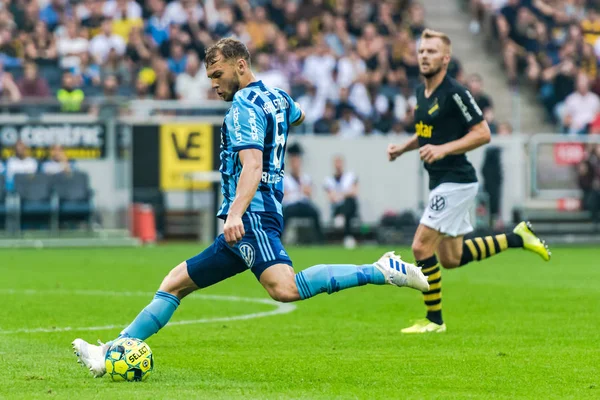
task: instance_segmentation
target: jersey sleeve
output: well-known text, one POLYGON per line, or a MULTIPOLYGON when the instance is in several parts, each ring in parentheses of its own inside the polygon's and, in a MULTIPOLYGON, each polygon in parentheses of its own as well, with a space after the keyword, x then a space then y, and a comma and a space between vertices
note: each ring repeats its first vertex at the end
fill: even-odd
POLYGON ((302 111, 297 102, 294 101, 289 94, 284 91, 280 89, 276 90, 285 98, 289 105, 289 123, 292 125, 296 124, 302 115, 302 111))
POLYGON ((231 108, 231 124, 228 128, 233 150, 238 151, 246 149, 257 149, 262 151, 264 147, 264 142, 267 125, 266 117, 262 109, 255 104, 245 99, 239 98, 235 98, 231 108))
POLYGON ((297 102, 293 101, 290 97, 290 124, 294 125, 298 122, 302 115, 302 111, 297 102))
POLYGON ((452 99, 464 121, 468 127, 471 127, 478 124, 484 120, 483 113, 470 92, 465 88, 460 87, 452 94, 452 99))

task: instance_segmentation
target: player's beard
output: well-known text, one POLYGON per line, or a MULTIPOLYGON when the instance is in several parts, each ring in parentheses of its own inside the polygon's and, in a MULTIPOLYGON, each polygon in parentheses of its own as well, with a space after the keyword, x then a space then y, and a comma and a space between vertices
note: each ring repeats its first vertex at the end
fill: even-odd
POLYGON ((442 64, 435 69, 431 69, 427 72, 421 74, 427 79, 434 77, 442 71, 442 64))
POLYGON ((227 93, 227 97, 223 99, 227 102, 232 102, 234 96, 240 88, 240 84, 239 79, 237 75, 234 75, 231 81, 230 88, 227 93))

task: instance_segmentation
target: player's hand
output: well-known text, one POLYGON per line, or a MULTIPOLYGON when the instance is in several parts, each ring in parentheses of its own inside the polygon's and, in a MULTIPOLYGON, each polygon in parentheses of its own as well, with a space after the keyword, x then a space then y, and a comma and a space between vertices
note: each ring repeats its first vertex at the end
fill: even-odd
POLYGON ((224 236, 227 243, 232 246, 241 241, 245 233, 243 222, 241 217, 229 214, 224 225, 224 236))
POLYGON ((421 147, 419 150, 421 160, 429 164, 433 163, 442 159, 447 155, 444 146, 438 146, 429 144, 421 147))
POLYGON ((388 158, 389 161, 393 161, 402 154, 402 147, 401 145, 393 144, 389 144, 387 148, 387 152, 388 158))

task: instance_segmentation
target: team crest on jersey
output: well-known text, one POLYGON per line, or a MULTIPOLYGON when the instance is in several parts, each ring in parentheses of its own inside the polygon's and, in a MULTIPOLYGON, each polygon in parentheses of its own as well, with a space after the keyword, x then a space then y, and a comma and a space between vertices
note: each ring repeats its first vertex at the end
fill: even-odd
POLYGON ((252 267, 255 261, 255 251, 252 245, 248 244, 249 243, 245 243, 241 245, 240 244, 239 250, 240 252, 242 257, 249 268, 253 268, 252 267))
POLYGON ((431 210, 436 211, 441 211, 445 208, 446 204, 446 200, 444 196, 436 195, 431 200, 429 205, 431 210))

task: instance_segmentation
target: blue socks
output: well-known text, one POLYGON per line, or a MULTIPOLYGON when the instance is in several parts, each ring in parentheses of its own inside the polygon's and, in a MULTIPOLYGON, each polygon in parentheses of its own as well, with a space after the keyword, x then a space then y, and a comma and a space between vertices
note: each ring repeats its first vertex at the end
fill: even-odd
POLYGON ((359 265, 349 265, 345 264, 335 265, 329 265, 321 264, 309 268, 297 274, 295 278, 296 283, 300 296, 302 300, 312 297, 320 293, 326 292, 330 294, 349 288, 369 284, 381 285, 385 284, 385 277, 373 264, 359 265))
POLYGON ((181 302, 178 297, 169 293, 161 291, 157 291, 151 303, 142 310, 131 324, 122 331, 119 337, 131 337, 144 340, 156 333, 166 325, 181 302))

